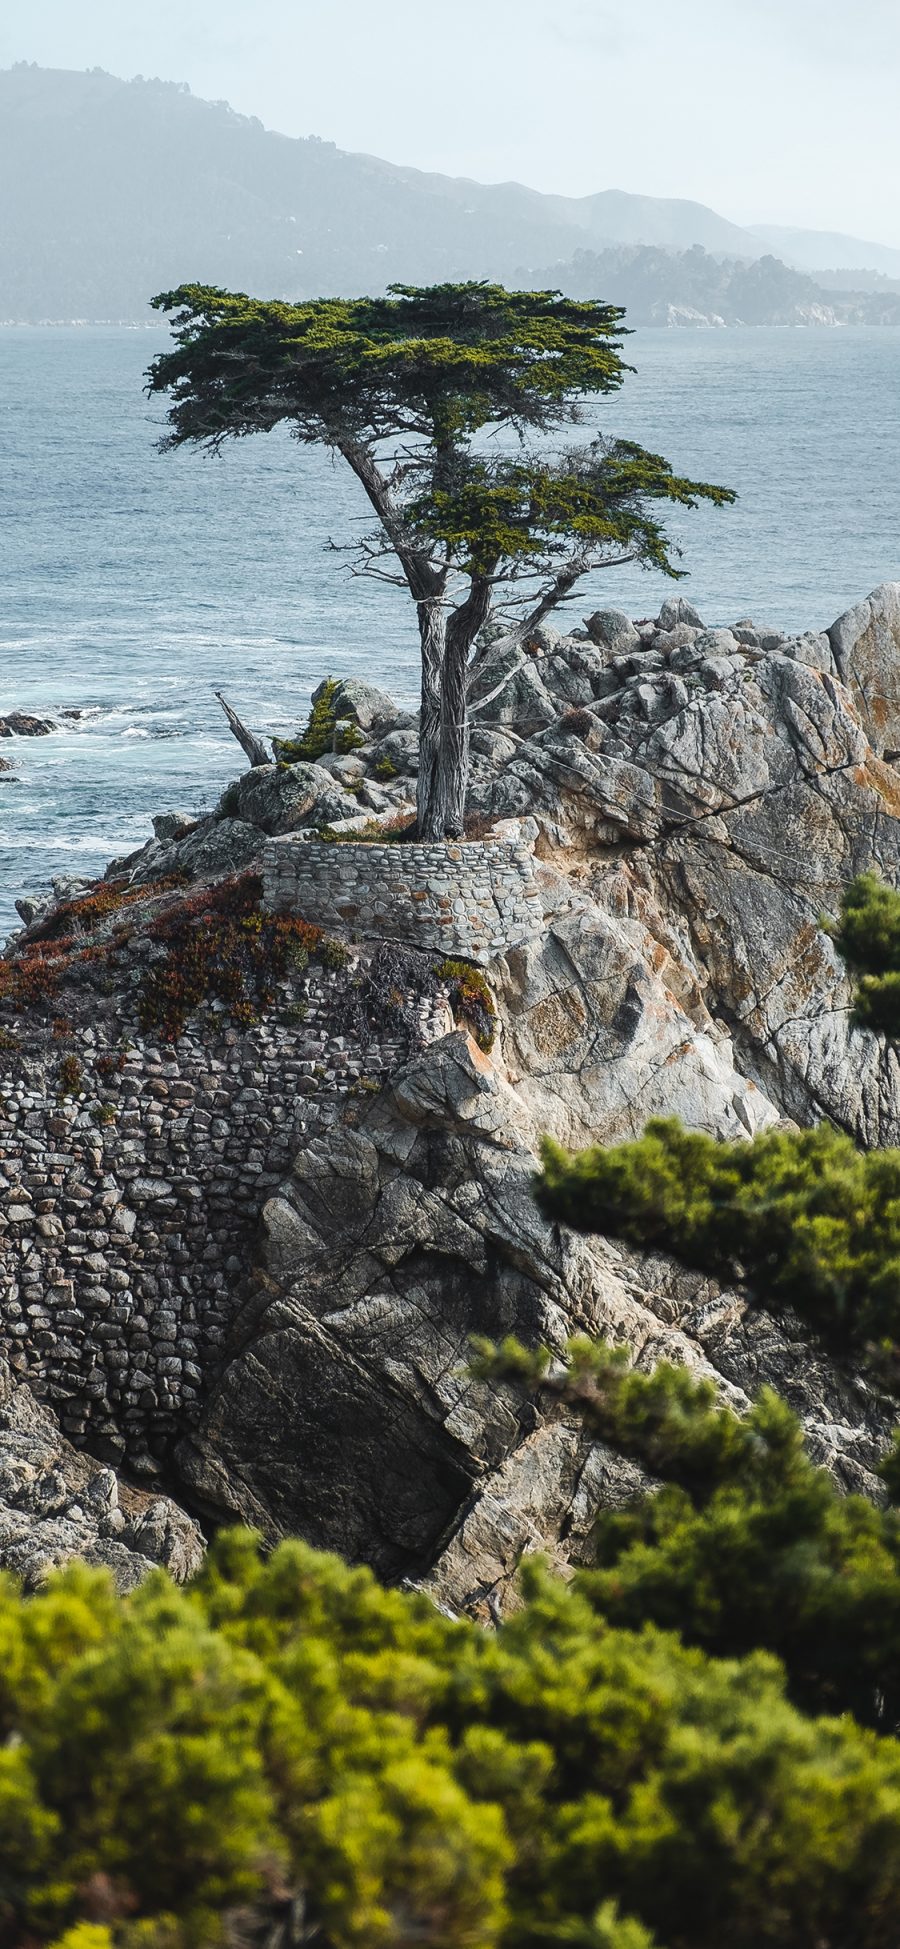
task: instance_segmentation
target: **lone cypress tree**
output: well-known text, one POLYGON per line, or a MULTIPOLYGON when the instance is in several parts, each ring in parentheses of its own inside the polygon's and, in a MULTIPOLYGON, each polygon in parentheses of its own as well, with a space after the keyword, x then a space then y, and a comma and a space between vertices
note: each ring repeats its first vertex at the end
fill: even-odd
POLYGON ((456 836, 462 831, 468 768, 467 677, 472 649, 505 584, 522 583, 523 627, 534 627, 592 570, 634 561, 677 575, 669 542, 652 509, 657 502, 731 501, 731 491, 676 477, 666 461, 629 442, 600 440, 561 454, 526 442, 575 420, 584 397, 617 391, 628 368, 621 357, 623 311, 597 300, 577 301, 555 292, 509 292, 496 285, 469 283, 428 288, 393 286, 387 297, 288 304, 189 284, 154 298, 155 307, 171 314, 175 349, 156 358, 148 373, 148 392, 171 395, 165 448, 193 444, 216 450, 227 440, 287 424, 302 442, 323 444, 341 455, 357 476, 378 518, 377 535, 361 545, 360 567, 406 588, 417 608, 422 664, 418 825, 420 837, 456 836), (486 446, 486 433, 514 433, 519 445, 486 446))

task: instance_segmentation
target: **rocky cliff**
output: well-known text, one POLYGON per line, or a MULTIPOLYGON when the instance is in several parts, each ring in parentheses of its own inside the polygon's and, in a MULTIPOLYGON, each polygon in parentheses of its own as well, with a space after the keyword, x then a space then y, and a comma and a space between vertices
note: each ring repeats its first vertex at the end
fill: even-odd
POLYGON ((541 1546, 565 1563, 586 1554, 596 1507, 633 1495, 640 1474, 558 1414, 469 1377, 466 1352, 473 1332, 560 1344, 576 1329, 624 1340, 642 1367, 666 1356, 707 1374, 738 1404, 768 1380, 802 1413, 812 1448, 846 1486, 868 1488, 894 1412, 868 1380, 835 1364, 799 1328, 667 1260, 569 1234, 541 1218, 529 1186, 542 1130, 573 1143, 635 1135, 661 1111, 721 1136, 828 1117, 866 1146, 900 1143, 900 1071, 893 1045, 851 1024, 848 979, 822 924, 851 876, 872 866, 900 885, 900 585, 886 585, 825 632, 788 639, 746 621, 713 630, 677 598, 651 623, 601 610, 578 632, 493 642, 473 673, 472 836, 444 856, 402 841, 416 761, 416 730, 375 693, 347 685, 339 706, 363 739, 353 756, 247 774, 206 820, 160 819, 151 845, 52 911, 25 904, 29 924, 3 963, 3 1337, 16 1373, 80 1446, 129 1477, 155 1470, 201 1521, 236 1515, 273 1536, 290 1531, 426 1585, 450 1608, 499 1615, 523 1550, 541 1546), (261 981, 251 956, 243 990, 190 988, 178 1019, 149 1026, 146 1001, 170 981, 174 941, 184 966, 225 921, 246 939, 301 922, 313 931, 261 981), (480 1002, 458 971, 476 957, 488 989, 480 1002), (244 888, 230 920, 220 886, 244 888), (302 888, 303 913, 289 911, 291 885, 302 888))

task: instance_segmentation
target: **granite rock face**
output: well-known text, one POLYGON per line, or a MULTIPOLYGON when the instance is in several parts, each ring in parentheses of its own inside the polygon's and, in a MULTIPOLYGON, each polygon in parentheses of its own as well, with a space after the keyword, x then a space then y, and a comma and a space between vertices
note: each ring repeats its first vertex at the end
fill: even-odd
MULTIPOLYGON (((643 969, 658 968, 663 984, 713 1038, 730 1037, 737 1068, 785 1114, 807 1123, 827 1114, 865 1144, 900 1143, 900 1068, 891 1046, 850 1026, 851 986, 820 920, 838 909, 842 888, 855 873, 874 867, 892 883, 900 883, 900 774, 874 752, 849 691, 828 671, 784 648, 769 653, 738 643, 730 631, 703 631, 674 647, 610 661, 608 694, 593 705, 574 736, 563 718, 525 741, 494 779, 489 803, 498 816, 532 815, 545 832, 545 849, 580 885, 595 915, 605 915, 620 944, 635 940, 643 969)), ((686 1120, 712 1127, 700 1101, 686 1120)))
POLYGON ((75 1557, 111 1571, 120 1590, 130 1589, 155 1567, 166 1567, 179 1583, 194 1574, 202 1560, 205 1545, 196 1524, 168 1497, 150 1495, 119 1480, 114 1471, 69 1445, 50 1410, 36 1401, 26 1385, 17 1383, 6 1363, 0 1363, 0 1567, 17 1575, 27 1590, 37 1588, 52 1569, 75 1557))
POLYGON ((866 599, 845 613, 829 630, 828 636, 838 675, 849 689, 873 748, 883 756, 900 756, 900 583, 883 584, 866 599))
POLYGON ((154 837, 133 853, 114 859, 107 868, 106 879, 127 879, 132 885, 146 885, 174 875, 193 885, 210 883, 250 867, 259 857, 266 840, 262 830, 243 819, 228 817, 217 818, 211 815, 199 819, 172 837, 154 837))
POLYGON ((626 652, 640 647, 641 639, 638 631, 629 617, 622 612, 614 609, 603 609, 595 612, 585 620, 585 627, 592 642, 598 647, 611 653, 626 652))
MULTIPOLYGON (((352 721, 366 734, 375 735, 392 728, 406 726, 414 722, 409 715, 400 711, 392 697, 383 690, 360 679, 346 677, 338 682, 330 702, 336 721, 352 721)), ((314 691, 312 700, 314 704, 321 698, 326 686, 322 684, 314 691)))
POLYGON ((792 1326, 751 1310, 745 1298, 662 1260, 626 1252, 606 1240, 578 1238, 543 1220, 530 1192, 540 1126, 496 1066, 457 1031, 411 1062, 355 1126, 334 1127, 309 1142, 264 1213, 260 1268, 232 1331, 231 1349, 199 1427, 181 1446, 179 1466, 199 1506, 258 1525, 271 1536, 298 1530, 316 1543, 370 1561, 383 1577, 413 1577, 453 1610, 496 1616, 509 1601, 521 1552, 538 1547, 567 1562, 586 1555, 596 1507, 634 1494, 642 1473, 558 1415, 543 1416, 508 1389, 471 1380, 466 1367, 472 1333, 558 1345, 580 1330, 626 1342, 643 1369, 664 1357, 717 1380, 723 1397, 741 1408, 764 1379, 777 1384, 803 1415, 817 1450, 848 1486, 874 1488, 871 1469, 886 1435, 886 1420, 863 1382, 838 1375, 792 1326))
POLYGON ((307 825, 324 825, 345 815, 348 803, 346 792, 328 770, 318 764, 298 762, 252 767, 226 790, 216 809, 218 818, 244 821, 266 835, 274 835, 300 829, 307 825))

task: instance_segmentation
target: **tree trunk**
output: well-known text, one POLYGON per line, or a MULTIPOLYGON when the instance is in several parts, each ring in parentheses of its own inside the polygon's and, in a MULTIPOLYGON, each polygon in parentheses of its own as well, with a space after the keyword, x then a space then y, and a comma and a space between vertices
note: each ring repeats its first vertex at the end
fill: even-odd
POLYGON ((469 730, 467 700, 467 666, 471 640, 465 632, 454 629, 452 620, 448 630, 441 691, 441 719, 438 761, 438 797, 442 808, 445 837, 456 838, 463 836, 469 771, 469 730))
POLYGON ((469 735, 467 694, 468 660, 472 645, 490 610, 491 584, 488 578, 474 578, 467 599, 447 616, 444 608, 432 605, 427 631, 422 628, 423 604, 420 608, 420 632, 422 636, 422 709, 417 807, 420 839, 458 838, 463 835, 469 770, 469 735))
MULTIPOLYGON (((449 566, 446 561, 436 566, 430 550, 420 545, 405 527, 403 513, 394 504, 391 487, 368 449, 346 437, 334 441, 360 481, 378 515, 417 606, 422 662, 419 769, 417 787, 417 829, 420 840, 434 840, 461 836, 464 826, 469 759, 466 682, 469 651, 490 610, 492 577, 473 574, 466 599, 449 613, 445 598, 449 566)), ((440 451, 435 478, 440 474, 440 451)))
POLYGON ((446 655, 447 615, 442 601, 419 603, 418 614, 421 649, 421 698, 417 795, 417 829, 419 839, 438 839, 444 837, 443 808, 440 786, 440 758, 442 711, 442 681, 446 655))
POLYGON ((436 687, 430 683, 427 706, 424 655, 420 752, 417 799, 419 837, 428 841, 459 837, 463 834, 469 765, 469 738, 466 699, 467 647, 452 640, 445 628, 443 654, 436 687))

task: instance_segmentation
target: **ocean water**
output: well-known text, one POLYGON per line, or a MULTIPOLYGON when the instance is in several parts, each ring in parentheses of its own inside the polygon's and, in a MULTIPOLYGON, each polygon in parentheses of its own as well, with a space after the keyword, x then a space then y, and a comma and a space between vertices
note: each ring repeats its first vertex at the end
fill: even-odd
MULTIPOLYGON (((92 873, 148 836, 154 811, 209 809, 242 762, 213 694, 220 687, 248 723, 263 733, 290 731, 304 717, 311 691, 325 674, 362 675, 413 703, 418 685, 414 620, 398 591, 349 576, 345 556, 330 549, 372 525, 361 493, 342 467, 280 433, 238 443, 218 459, 156 451, 161 415, 142 395, 142 374, 164 338, 157 330, 1 328, 0 338, 0 713, 82 711, 49 738, 0 741, 17 771, 0 776, 0 938, 15 923, 14 898, 61 873, 92 873)), ((737 507, 677 515, 669 524, 691 578, 682 587, 710 623, 750 617, 773 628, 823 627, 882 581, 900 579, 900 330, 640 331, 627 342, 636 373, 597 416, 599 425, 664 453, 678 470, 737 488, 737 507)), ((659 575, 626 568, 586 583, 569 613, 574 623, 600 602, 651 615, 672 587, 659 575)))

